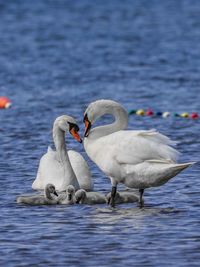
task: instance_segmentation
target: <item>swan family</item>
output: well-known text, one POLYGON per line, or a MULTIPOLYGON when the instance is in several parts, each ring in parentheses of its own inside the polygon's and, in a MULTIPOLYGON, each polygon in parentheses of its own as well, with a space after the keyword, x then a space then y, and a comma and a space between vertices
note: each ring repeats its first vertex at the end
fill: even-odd
POLYGON ((65 142, 65 134, 70 133, 78 142, 82 142, 81 138, 78 133, 79 127, 74 118, 66 115, 62 115, 55 120, 53 127, 53 139, 55 146, 55 151, 49 146, 47 152, 42 157, 40 161, 36 178, 31 187, 36 190, 44 190, 44 196, 18 197, 16 202, 28 204, 34 203, 59 204, 99 204, 108 203, 112 207, 119 203, 138 202, 143 206, 143 193, 146 188, 161 186, 180 172, 195 163, 194 162, 182 163, 177 163, 179 152, 172 147, 174 143, 166 136, 154 130, 127 130, 128 122, 128 115, 126 110, 117 102, 110 100, 98 100, 89 104, 85 112, 83 120, 85 125, 85 130, 83 143, 86 152, 89 157, 102 171, 106 176, 110 178, 112 188, 110 193, 106 196, 97 192, 92 192, 94 186, 91 174, 87 163, 79 152, 71 150, 68 151, 65 142), (110 124, 96 127, 93 127, 94 123, 107 113, 114 117, 114 122, 110 124), (117 192, 117 186, 119 183, 124 184, 127 188, 139 189, 139 197, 130 192, 117 192))

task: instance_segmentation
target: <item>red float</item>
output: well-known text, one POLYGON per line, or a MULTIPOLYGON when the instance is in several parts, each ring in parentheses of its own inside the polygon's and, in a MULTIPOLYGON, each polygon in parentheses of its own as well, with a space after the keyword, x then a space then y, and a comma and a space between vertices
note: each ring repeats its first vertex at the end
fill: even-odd
POLYGON ((11 100, 10 102, 9 98, 5 97, 1 96, 3 97, 0 97, 0 109, 6 109, 10 107, 11 105, 11 100))
POLYGON ((195 119, 199 118, 199 117, 198 113, 194 112, 189 116, 193 119, 195 119))
POLYGON ((146 115, 149 116, 153 116, 154 114, 153 110, 150 109, 146 111, 146 115))

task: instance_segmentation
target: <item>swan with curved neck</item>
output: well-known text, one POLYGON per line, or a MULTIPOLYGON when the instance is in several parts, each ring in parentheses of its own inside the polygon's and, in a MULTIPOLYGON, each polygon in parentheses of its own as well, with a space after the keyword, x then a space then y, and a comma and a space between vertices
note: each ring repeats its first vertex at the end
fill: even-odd
POLYGON ((179 172, 193 164, 194 163, 184 163, 180 164, 176 163, 178 152, 170 146, 173 142, 168 137, 161 134, 154 130, 145 131, 145 130, 138 131, 126 130, 128 123, 128 115, 125 109, 117 102, 110 100, 97 100, 88 106, 84 114, 85 131, 84 146, 88 155, 111 180, 112 187, 110 205, 115 206, 115 198, 117 186, 118 183, 122 183, 127 187, 139 189, 140 193, 140 204, 143 204, 142 196, 145 188, 160 186, 179 173, 179 172), (115 120, 113 124, 96 127, 92 130, 92 125, 102 116, 106 114, 111 114, 115 120))
POLYGON ((49 146, 47 153, 42 156, 39 166, 36 178, 31 187, 38 190, 44 189, 47 183, 51 183, 55 185, 57 191, 61 191, 66 190, 68 185, 73 185, 76 189, 83 188, 87 190, 92 190, 93 184, 90 172, 87 164, 81 155, 77 152, 72 150, 68 151, 67 150, 65 142, 65 133, 68 132, 79 142, 83 142, 78 134, 79 128, 75 120, 71 117, 66 115, 62 115, 55 120, 53 127, 53 138, 56 150, 57 151, 52 150, 49 146))

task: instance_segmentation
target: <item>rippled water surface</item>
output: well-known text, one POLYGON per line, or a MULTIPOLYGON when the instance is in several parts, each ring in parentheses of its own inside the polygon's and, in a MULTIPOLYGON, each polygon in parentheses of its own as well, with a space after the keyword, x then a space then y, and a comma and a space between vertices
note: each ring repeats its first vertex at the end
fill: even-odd
MULTIPOLYGON (((199 163, 180 174, 162 187, 145 191, 145 209, 139 209, 136 204, 123 204, 112 210, 105 205, 88 206, 84 205, 64 206, 39 206, 29 207, 16 204, 15 199, 19 194, 32 192, 31 185, 35 177, 40 157, 52 143, 51 134, 52 123, 58 115, 68 114, 76 117, 83 133, 82 115, 85 108, 93 99, 110 98, 121 102, 127 110, 150 107, 158 111, 183 112, 200 111, 200 1, 179 0, 175 1, 142 0, 128 1, 89 1, 84 0, 70 1, 8 1, 1 0, 0 5, 0 95, 6 95, 12 99, 13 107, 9 110, 0 110, 0 136, 1 140, 0 175, 0 266, 106 266, 199 266, 200 258, 200 190, 199 163)), ((200 148, 199 140, 200 120, 179 119, 172 116, 167 119, 130 116, 129 124, 131 129, 146 129, 155 128, 178 142, 177 148, 182 152, 180 161, 198 161, 200 148)), ((93 175, 96 191, 106 192, 110 191, 110 181, 86 156, 82 146, 67 135, 68 147, 82 152, 87 159, 93 175)))

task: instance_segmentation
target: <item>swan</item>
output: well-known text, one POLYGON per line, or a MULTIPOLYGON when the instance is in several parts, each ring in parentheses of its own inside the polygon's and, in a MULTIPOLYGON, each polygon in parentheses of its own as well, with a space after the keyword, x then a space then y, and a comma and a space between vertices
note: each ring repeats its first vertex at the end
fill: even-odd
POLYGON ((61 193, 61 195, 60 193, 57 200, 58 202, 58 204, 75 204, 76 202, 75 193, 75 189, 73 185, 69 185, 66 190, 66 191, 61 193))
POLYGON ((17 203, 20 203, 32 205, 47 205, 58 204, 57 198, 55 196, 59 197, 58 196, 58 195, 53 184, 47 184, 45 187, 44 191, 44 195, 38 195, 40 194, 29 196, 21 196, 17 197, 17 203))
POLYGON ((155 130, 126 130, 128 123, 128 115, 126 110, 117 102, 110 100, 98 100, 88 105, 84 114, 85 132, 84 147, 90 159, 94 161, 103 172, 110 178, 112 187, 110 205, 114 207, 115 203, 114 200, 117 188, 117 184, 121 183, 130 188, 134 188, 139 189, 140 195, 139 203, 143 205, 143 197, 144 189, 158 186, 165 184, 170 179, 186 168, 193 164, 193 162, 179 164, 176 162, 179 152, 170 146, 173 142, 166 136, 161 134, 155 130), (111 124, 97 127, 92 129, 92 125, 102 116, 108 114, 114 116, 115 121, 111 124))
POLYGON ((78 189, 80 190, 76 191, 75 195, 76 199, 76 203, 85 204, 93 205, 94 204, 102 204, 107 203, 106 197, 102 194, 97 192, 87 192, 83 189, 78 189))
MULTIPOLYGON (((115 199, 115 204, 129 203, 138 202, 139 202, 139 197, 135 194, 132 193, 134 192, 123 191, 125 192, 118 192, 120 191, 116 192, 115 199)), ((109 193, 106 196, 107 202, 109 205, 111 198, 111 193, 109 193)))
POLYGON ((49 147, 47 153, 43 155, 40 161, 36 179, 35 180, 32 185, 32 188, 38 190, 44 189, 47 183, 51 183, 55 185, 57 191, 61 191, 66 190, 68 185, 73 185, 76 190, 80 188, 87 190, 93 190, 93 183, 88 165, 80 153, 72 150, 67 151, 65 143, 65 132, 69 131, 74 138, 79 142, 83 142, 78 134, 79 128, 75 120, 71 117, 66 115, 62 115, 55 120, 53 127, 53 138, 56 149, 55 151, 49 147))

